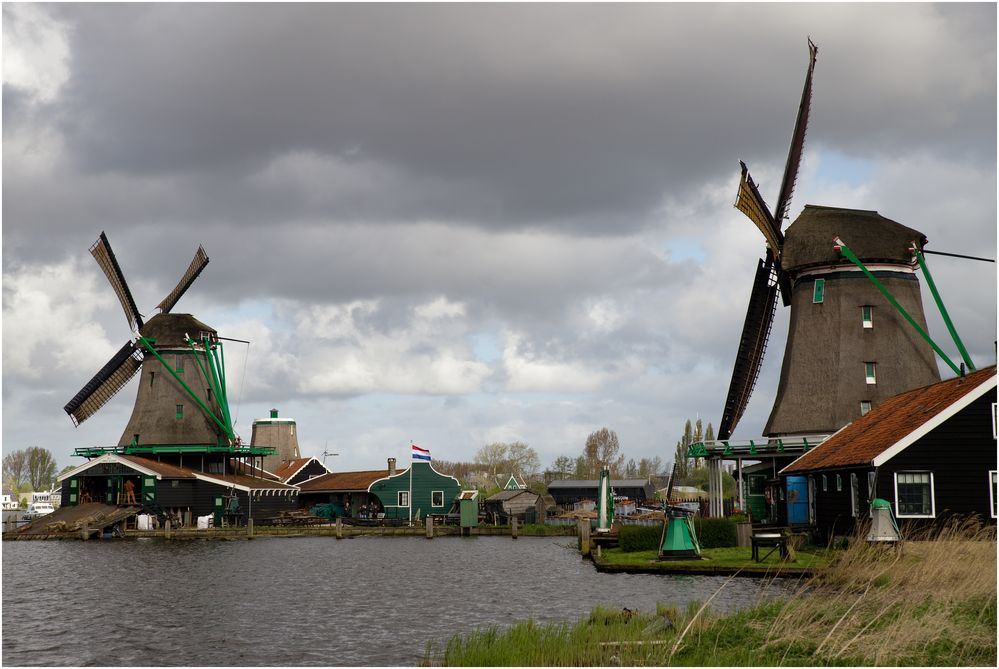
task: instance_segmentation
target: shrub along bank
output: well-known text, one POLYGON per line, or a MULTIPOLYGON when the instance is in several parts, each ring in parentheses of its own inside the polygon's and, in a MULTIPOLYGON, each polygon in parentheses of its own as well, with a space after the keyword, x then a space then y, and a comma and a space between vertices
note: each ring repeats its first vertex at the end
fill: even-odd
MULTIPOLYGON (((700 546, 707 549, 716 548, 735 547, 737 543, 736 525, 728 519, 707 519, 699 518, 694 520, 694 529, 700 546)), ((625 525, 620 528, 618 536, 619 546, 623 552, 634 552, 652 550, 658 550, 660 541, 662 537, 662 525, 652 526, 643 526, 625 525)))

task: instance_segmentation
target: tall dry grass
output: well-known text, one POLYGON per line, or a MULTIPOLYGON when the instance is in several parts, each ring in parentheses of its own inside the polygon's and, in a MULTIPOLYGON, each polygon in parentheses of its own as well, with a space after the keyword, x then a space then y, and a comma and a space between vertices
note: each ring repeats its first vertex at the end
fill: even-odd
POLYGON ((895 547, 870 545, 861 538, 867 534, 864 528, 831 566, 813 580, 802 594, 789 600, 765 632, 763 645, 781 648, 809 649, 815 664, 859 660, 868 665, 996 665, 996 527, 983 527, 977 520, 955 519, 940 527, 929 529, 895 547))

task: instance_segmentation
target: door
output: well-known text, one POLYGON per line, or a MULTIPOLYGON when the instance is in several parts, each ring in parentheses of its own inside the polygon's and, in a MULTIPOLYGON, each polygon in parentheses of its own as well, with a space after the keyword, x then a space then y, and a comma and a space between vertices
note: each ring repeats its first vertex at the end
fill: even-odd
POLYGON ((809 506, 807 478, 803 476, 787 476, 787 495, 786 495, 788 514, 788 526, 801 525, 807 525, 809 520, 809 506))

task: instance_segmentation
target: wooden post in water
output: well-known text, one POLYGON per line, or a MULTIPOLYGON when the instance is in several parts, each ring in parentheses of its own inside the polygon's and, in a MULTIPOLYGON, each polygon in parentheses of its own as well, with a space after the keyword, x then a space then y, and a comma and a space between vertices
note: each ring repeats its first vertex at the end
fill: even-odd
POLYGON ((171 521, 168 517, 164 524, 164 535, 166 539, 171 539, 171 521))
POLYGON ((581 555, 585 557, 590 554, 590 524, 589 519, 581 519, 577 527, 579 538, 581 555))
POLYGON ((247 519, 247 538, 250 539, 254 538, 254 522, 252 517, 247 519))
POLYGON ((433 520, 431 516, 427 514, 426 519, 426 539, 433 539, 433 520))
POLYGON ((336 531, 336 539, 343 539, 342 525, 342 521, 340 517, 337 517, 335 525, 336 531))
POLYGON ((518 538, 518 519, 514 517, 511 520, 511 532, 513 540, 518 538))

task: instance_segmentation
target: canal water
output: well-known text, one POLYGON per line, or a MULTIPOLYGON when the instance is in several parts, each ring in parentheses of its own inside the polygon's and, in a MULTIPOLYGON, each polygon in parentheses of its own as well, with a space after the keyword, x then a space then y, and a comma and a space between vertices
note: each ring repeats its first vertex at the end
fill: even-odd
MULTIPOLYGON (((576 621, 597 605, 653 611, 658 601, 682 607, 692 601, 706 601, 727 579, 720 577, 602 574, 580 558, 573 537, 475 537, 469 538, 367 537, 343 539, 301 537, 232 541, 60 541, 2 542, 2 659, 5 666, 138 666, 161 665, 236 666, 414 666, 423 657, 428 641, 439 652, 452 635, 532 618, 538 621, 576 621)), ((765 598, 783 596, 791 585, 732 578, 712 603, 712 609, 722 611, 749 606, 765 598)))

